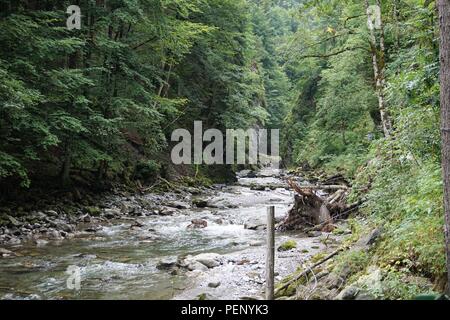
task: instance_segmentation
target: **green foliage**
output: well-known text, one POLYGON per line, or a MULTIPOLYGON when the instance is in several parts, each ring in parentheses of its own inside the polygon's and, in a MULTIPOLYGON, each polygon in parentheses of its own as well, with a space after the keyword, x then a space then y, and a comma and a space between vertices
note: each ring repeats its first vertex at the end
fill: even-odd
POLYGON ((289 240, 283 243, 278 247, 278 251, 288 251, 296 248, 297 246, 297 242, 296 244, 295 240, 289 240))
POLYGON ((151 181, 155 179, 159 174, 161 169, 161 165, 155 161, 153 160, 146 160, 148 161, 143 161, 138 163, 136 166, 135 178, 142 181, 151 181))
POLYGON ((152 160, 168 153, 170 134, 173 129, 181 127, 190 128, 194 120, 202 120, 208 127, 245 129, 266 124, 278 128, 287 110, 287 95, 290 88, 289 82, 276 57, 276 42, 289 31, 288 8, 269 3, 261 10, 258 1, 242 0, 129 0, 113 1, 103 4, 85 0, 79 1, 83 17, 81 30, 67 30, 65 26, 67 2, 21 2, 2 0, 0 4, 0 44, 0 184, 27 187, 36 180, 51 178, 67 182, 74 171, 99 172, 95 177, 123 178, 130 167, 137 167, 136 178, 149 180, 157 170, 152 160))
POLYGON ((390 272, 383 278, 383 298, 390 300, 396 300, 400 299, 405 300, 410 300, 414 299, 420 295, 433 295, 434 293, 430 287, 428 283, 424 283, 417 279, 417 280, 413 277, 403 273, 397 272, 390 272))
MULTIPOLYGON (((362 252, 340 256, 341 265, 351 266, 356 274, 372 263, 383 267, 387 273, 385 298, 412 298, 425 289, 403 280, 406 276, 423 276, 435 279, 442 278, 445 272, 445 255, 443 223, 439 103, 439 51, 437 40, 436 10, 432 1, 384 1, 382 11, 384 26, 386 79, 383 97, 393 124, 392 137, 385 138, 381 128, 379 107, 375 91, 370 41, 363 3, 355 1, 303 1, 297 19, 299 30, 285 46, 285 71, 295 86, 296 96, 286 119, 282 150, 287 163, 321 169, 331 174, 341 172, 353 179, 353 193, 348 201, 364 200, 363 214, 370 224, 383 225, 383 239, 373 250, 374 257, 370 258, 362 252)), ((383 53, 378 47, 376 52, 378 60, 383 53)), ((378 40, 381 31, 375 31, 378 40)), ((356 224, 359 233, 362 227, 356 224)))

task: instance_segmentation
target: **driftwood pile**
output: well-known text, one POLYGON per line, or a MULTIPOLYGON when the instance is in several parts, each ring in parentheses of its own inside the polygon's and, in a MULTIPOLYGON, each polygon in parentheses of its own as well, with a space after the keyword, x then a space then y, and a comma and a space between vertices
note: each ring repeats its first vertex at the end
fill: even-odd
POLYGON ((314 230, 327 232, 331 232, 335 227, 334 222, 339 219, 344 219, 348 217, 350 213, 358 209, 360 203, 347 204, 347 198, 351 189, 342 177, 337 176, 328 179, 320 184, 303 186, 290 179, 288 181, 289 186, 296 192, 295 197, 295 203, 293 207, 289 212, 286 218, 278 227, 279 231, 296 230, 312 231, 314 230), (328 184, 335 183, 339 180, 339 184, 328 184))

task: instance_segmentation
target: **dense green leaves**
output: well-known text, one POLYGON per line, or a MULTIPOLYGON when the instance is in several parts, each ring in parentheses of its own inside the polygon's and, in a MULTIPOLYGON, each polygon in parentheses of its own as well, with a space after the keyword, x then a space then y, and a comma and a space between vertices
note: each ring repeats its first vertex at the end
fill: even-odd
POLYGON ((73 171, 98 172, 93 178, 107 174, 111 177, 126 175, 142 176, 133 172, 142 161, 164 158, 168 151, 170 131, 179 127, 191 128, 194 120, 203 120, 207 127, 230 128, 244 128, 267 125, 273 127, 280 127, 288 106, 289 82, 276 55, 277 42, 291 32, 292 19, 288 13, 293 8, 268 2, 261 8, 259 1, 233 0, 146 0, 78 1, 83 17, 81 30, 66 30, 66 2, 45 1, 41 2, 1 0, 0 75, 0 148, 2 155, 0 162, 2 182, 27 185, 34 179, 60 178, 67 184, 73 171))

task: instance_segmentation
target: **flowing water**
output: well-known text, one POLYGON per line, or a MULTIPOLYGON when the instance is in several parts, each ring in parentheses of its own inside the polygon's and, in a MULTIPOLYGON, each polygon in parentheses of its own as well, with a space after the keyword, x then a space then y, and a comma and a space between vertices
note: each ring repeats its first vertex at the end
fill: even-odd
MULTIPOLYGON (((283 217, 293 201, 293 194, 284 188, 262 191, 251 190, 250 185, 259 184, 283 184, 276 171, 267 170, 255 178, 240 178, 238 184, 218 188, 207 195, 217 203, 227 203, 227 208, 184 209, 172 216, 154 216, 138 218, 141 228, 132 228, 130 220, 120 220, 104 226, 97 234, 58 242, 52 242, 42 247, 24 244, 13 248, 19 257, 0 259, 0 299, 184 299, 193 298, 200 293, 208 292, 215 298, 237 299, 243 296, 260 296, 263 283, 264 250, 265 230, 256 231, 244 229, 245 224, 262 224, 265 218, 268 205, 275 205, 277 218, 283 217), (204 273, 182 272, 173 275, 166 271, 156 269, 158 262, 164 259, 173 259, 180 256, 200 253, 217 253, 226 257, 223 264, 204 273), (66 283, 69 276, 66 271, 69 266, 79 266, 81 278, 81 290, 69 290, 66 283), (196 218, 208 221, 206 229, 188 229, 191 220, 196 218), (220 288, 214 289, 207 286, 211 278, 221 282, 220 288)), ((322 248, 319 241, 296 234, 277 234, 277 243, 294 238, 299 244, 297 249, 288 253, 278 253, 277 266, 278 278, 292 272, 305 257, 322 248)))

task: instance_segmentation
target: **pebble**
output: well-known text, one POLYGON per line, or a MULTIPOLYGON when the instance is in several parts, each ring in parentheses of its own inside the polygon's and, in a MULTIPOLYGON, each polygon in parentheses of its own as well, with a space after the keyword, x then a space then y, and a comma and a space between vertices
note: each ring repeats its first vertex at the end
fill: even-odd
POLYGON ((220 286, 221 284, 221 282, 219 281, 214 281, 209 283, 208 282, 208 287, 212 288, 216 288, 220 286))

